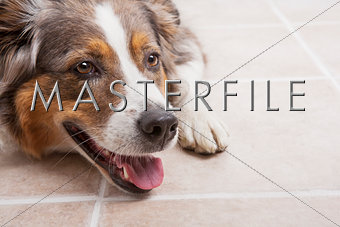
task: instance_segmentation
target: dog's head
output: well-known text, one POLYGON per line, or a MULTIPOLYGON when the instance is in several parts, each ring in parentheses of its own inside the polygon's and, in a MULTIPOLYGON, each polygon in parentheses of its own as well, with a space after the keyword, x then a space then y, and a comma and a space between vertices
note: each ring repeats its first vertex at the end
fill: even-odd
MULTIPOLYGON (((107 178, 127 191, 136 192, 145 192, 160 185, 163 178, 162 161, 149 155, 164 149, 175 143, 177 138, 177 118, 161 109, 164 105, 164 82, 169 74, 174 72, 175 58, 182 54, 172 46, 179 26, 178 12, 170 1, 162 0, 95 0, 91 1, 75 0, 9 0, 0 2, 0 77, 1 81, 0 108, 2 119, 23 150, 37 157, 47 150, 77 150, 99 169, 107 178), (64 111, 59 111, 56 97, 47 113, 39 98, 34 111, 30 111, 36 80, 47 99, 58 80, 64 111), (87 80, 101 111, 96 110, 92 104, 80 104, 77 111, 72 110, 85 82, 87 80), (116 84, 115 90, 127 98, 127 108, 122 112, 113 112, 108 104, 118 107, 124 103, 121 97, 111 94, 110 83, 117 80, 125 81, 127 85, 116 84), (153 80, 155 84, 149 85, 148 95, 153 102, 149 102, 148 111, 144 112, 144 85, 137 85, 137 80, 153 80)), ((86 92, 83 99, 89 98, 86 92)))

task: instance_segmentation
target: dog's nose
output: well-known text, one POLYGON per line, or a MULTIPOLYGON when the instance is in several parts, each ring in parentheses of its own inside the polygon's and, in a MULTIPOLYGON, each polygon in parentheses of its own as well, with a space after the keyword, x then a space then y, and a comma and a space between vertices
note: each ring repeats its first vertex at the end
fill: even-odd
POLYGON ((173 114, 163 111, 150 110, 150 111, 143 112, 138 122, 140 129, 145 136, 152 142, 165 144, 165 143, 174 138, 177 132, 178 122, 177 118, 173 114))

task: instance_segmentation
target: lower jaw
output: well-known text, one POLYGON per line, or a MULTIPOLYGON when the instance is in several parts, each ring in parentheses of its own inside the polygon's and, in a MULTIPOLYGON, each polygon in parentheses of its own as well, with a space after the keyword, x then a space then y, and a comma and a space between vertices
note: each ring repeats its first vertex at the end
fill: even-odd
POLYGON ((136 186, 128 181, 123 179, 122 169, 118 168, 115 164, 110 163, 111 158, 118 156, 113 153, 113 157, 107 157, 100 154, 105 152, 101 151, 102 152, 96 152, 91 149, 91 145, 88 144, 92 142, 95 143, 86 133, 81 133, 82 131, 73 125, 69 123, 65 123, 64 126, 75 142, 79 145, 81 149, 80 153, 84 156, 99 169, 102 174, 107 178, 110 183, 112 183, 121 189, 128 192, 136 194, 143 194, 147 193, 151 191, 151 189, 149 190, 142 189, 136 186), (78 134, 86 134, 81 136, 78 134), (89 142, 83 142, 85 141, 91 141, 89 142), (78 136, 73 136, 77 134, 78 136), (76 128, 77 130, 73 129, 76 128))

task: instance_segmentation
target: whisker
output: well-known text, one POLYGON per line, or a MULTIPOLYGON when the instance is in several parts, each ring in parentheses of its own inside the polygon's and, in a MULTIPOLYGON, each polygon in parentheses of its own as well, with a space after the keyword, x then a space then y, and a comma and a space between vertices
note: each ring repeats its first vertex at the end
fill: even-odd
MULTIPOLYGON (((101 154, 105 149, 106 148, 102 148, 100 152, 98 153, 96 157, 93 161, 96 162, 96 161, 101 154)), ((89 176, 94 165, 90 168, 88 175, 88 178, 89 176)))
MULTIPOLYGON (((73 137, 85 132, 86 133, 90 130, 97 129, 97 127, 92 127, 86 130, 82 130, 70 135, 72 137, 73 137)), ((61 141, 57 146, 56 144, 56 148, 59 148, 61 144, 65 142, 65 141, 69 139, 67 136, 66 138, 61 141)))
POLYGON ((90 138, 78 144, 68 151, 67 152, 61 159, 56 162, 56 164, 51 168, 53 169, 68 156, 73 151, 77 148, 81 146, 82 144, 86 143, 92 139, 94 137, 90 138))
POLYGON ((102 148, 98 153, 94 160, 95 161, 98 159, 101 154, 105 149, 106 148, 102 148))

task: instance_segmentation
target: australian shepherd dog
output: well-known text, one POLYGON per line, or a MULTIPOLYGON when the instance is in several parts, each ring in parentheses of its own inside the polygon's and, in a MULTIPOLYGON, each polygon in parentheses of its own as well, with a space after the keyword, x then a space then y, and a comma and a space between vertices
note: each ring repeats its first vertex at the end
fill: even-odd
POLYGON ((211 154, 225 150, 228 144, 228 134, 221 122, 208 111, 195 112, 192 106, 182 106, 194 95, 195 85, 193 81, 203 78, 205 67, 205 58, 196 37, 181 23, 178 11, 171 0, 0 0, 0 147, 0 151, 20 150, 38 159, 51 152, 78 152, 97 168, 109 182, 128 192, 137 193, 147 192, 161 184, 164 176, 162 161, 151 154, 168 149, 178 142, 181 147, 203 154, 211 154), (171 107, 182 107, 181 111, 166 111, 164 108, 165 90, 179 95, 168 97, 171 107), (62 99, 52 98, 48 111, 39 93, 47 99, 53 90, 62 99), (147 111, 145 111, 145 87, 148 87, 147 111), (85 89, 83 96, 74 110, 81 91, 85 89), (36 103, 32 111, 32 101, 37 94, 36 103), (124 111, 112 111, 124 107, 124 111), (110 87, 115 80, 115 86, 110 87), (178 81, 170 83, 166 81, 178 81))

